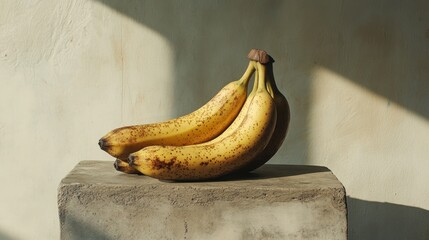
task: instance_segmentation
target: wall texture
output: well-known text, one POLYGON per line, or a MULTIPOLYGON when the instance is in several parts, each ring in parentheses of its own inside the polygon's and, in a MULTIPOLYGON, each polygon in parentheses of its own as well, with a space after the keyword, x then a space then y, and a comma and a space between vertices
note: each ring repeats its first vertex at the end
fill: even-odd
POLYGON ((59 181, 79 161, 85 159, 114 160, 97 148, 97 140, 108 131, 119 126, 165 120, 191 111, 204 103, 228 82, 239 78, 247 65, 246 54, 252 48, 266 49, 275 59, 275 74, 279 87, 289 99, 292 113, 291 128, 286 142, 270 163, 283 163, 324 165, 331 169, 345 186, 348 193, 350 239, 429 239, 429 192, 427 187, 429 166, 429 1, 353 1, 337 0, 310 2, 306 1, 126 1, 101 0, 97 1, 21 1, 5 0, 0 5, 0 157, 2 165, 0 169, 0 216, 0 239, 59 239, 56 194, 59 181))

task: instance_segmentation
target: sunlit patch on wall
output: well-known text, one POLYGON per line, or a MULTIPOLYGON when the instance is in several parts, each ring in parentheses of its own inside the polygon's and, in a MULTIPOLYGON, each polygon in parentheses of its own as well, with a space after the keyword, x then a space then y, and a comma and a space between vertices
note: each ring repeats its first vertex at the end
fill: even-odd
POLYGON ((323 67, 315 67, 312 72, 312 81, 310 98, 310 109, 308 123, 309 133, 309 163, 315 163, 329 166, 339 175, 349 176, 343 178, 351 192, 360 192, 362 198, 379 195, 384 201, 390 197, 398 199, 389 199, 394 202, 402 197, 386 195, 390 192, 408 182, 410 187, 415 179, 403 179, 396 176, 412 175, 423 178, 423 171, 421 176, 415 174, 423 165, 429 168, 426 160, 428 152, 427 146, 427 136, 429 136, 429 122, 423 117, 405 108, 397 103, 358 84, 355 81, 323 67), (390 187, 379 185, 377 179, 384 179, 390 187), (354 180, 359 181, 359 185, 354 180))

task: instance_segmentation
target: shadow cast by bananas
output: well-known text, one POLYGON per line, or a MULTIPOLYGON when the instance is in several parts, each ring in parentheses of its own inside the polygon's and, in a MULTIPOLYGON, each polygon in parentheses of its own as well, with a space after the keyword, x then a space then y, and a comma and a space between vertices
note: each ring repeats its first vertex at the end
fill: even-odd
MULTIPOLYGON (((278 178, 307 174, 315 173, 320 172, 328 172, 330 171, 327 167, 311 165, 294 165, 272 164, 266 164, 253 171, 249 172, 243 172, 230 174, 222 177, 221 178, 204 180, 203 181, 213 182, 234 181, 243 181, 256 180, 278 178)), ((174 183, 182 182, 186 183, 190 181, 181 181, 159 180, 165 182, 176 182, 174 183)), ((201 182, 203 180, 196 180, 197 182, 201 182)))
POLYGON ((328 172, 330 171, 327 167, 310 165, 294 165, 272 164, 266 164, 252 172, 243 173, 232 175, 225 176, 217 181, 233 181, 252 180, 265 179, 278 178, 292 176, 322 172, 328 172))
POLYGON ((429 211, 421 208, 402 205, 384 202, 379 202, 369 201, 348 197, 347 199, 349 232, 350 240, 368 239, 368 236, 375 240, 383 240, 387 239, 394 240, 406 240, 411 239, 415 240, 419 239, 424 240, 429 239, 429 211))

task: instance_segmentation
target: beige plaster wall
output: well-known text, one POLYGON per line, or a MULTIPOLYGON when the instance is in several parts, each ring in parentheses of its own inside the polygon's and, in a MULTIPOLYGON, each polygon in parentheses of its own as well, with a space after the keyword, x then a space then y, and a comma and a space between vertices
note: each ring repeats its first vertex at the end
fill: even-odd
POLYGON ((345 186, 349 197, 350 239, 425 239, 429 238, 429 112, 429 3, 425 1, 249 1, 97 1, 19 1, 5 0, 0 3, 0 156, 2 166, 0 170, 0 239, 59 239, 59 230, 56 205, 56 188, 60 180, 79 161, 85 159, 113 160, 98 148, 97 139, 111 129, 125 125, 165 120, 191 111, 204 103, 228 82, 239 77, 247 64, 245 56, 251 48, 265 49, 276 59, 275 72, 279 87, 289 99, 292 111, 291 129, 286 141, 271 163, 324 165, 330 168, 345 186))

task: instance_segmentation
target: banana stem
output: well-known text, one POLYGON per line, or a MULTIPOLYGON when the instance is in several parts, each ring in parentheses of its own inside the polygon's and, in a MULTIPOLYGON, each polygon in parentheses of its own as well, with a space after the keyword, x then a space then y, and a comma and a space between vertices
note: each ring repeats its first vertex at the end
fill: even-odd
POLYGON ((246 87, 248 83, 251 77, 251 76, 255 71, 255 67, 253 63, 252 62, 254 61, 250 61, 246 70, 242 77, 241 77, 239 81, 246 85, 246 87))
POLYGON ((255 74, 253 86, 252 90, 249 95, 252 94, 253 94, 257 91, 259 79, 259 74, 256 63, 255 61, 251 61, 252 65, 253 66, 255 70, 255 74))
POLYGON ((265 79, 266 71, 266 67, 262 64, 258 62, 257 62, 258 78, 258 89, 259 91, 264 90, 266 90, 266 77, 265 79))
POLYGON ((279 91, 276 85, 274 77, 273 68, 273 64, 271 63, 269 63, 266 65, 268 82, 267 87, 270 92, 274 95, 274 94, 279 92, 279 91))
POLYGON ((273 89, 271 85, 271 82, 269 78, 268 81, 266 83, 266 88, 269 93, 270 94, 273 99, 275 95, 273 89))
POLYGON ((273 99, 274 99, 276 92, 273 87, 273 84, 275 84, 274 79, 274 77, 272 69, 272 63, 268 63, 266 66, 267 73, 267 77, 266 86, 267 90, 270 94, 273 99))

